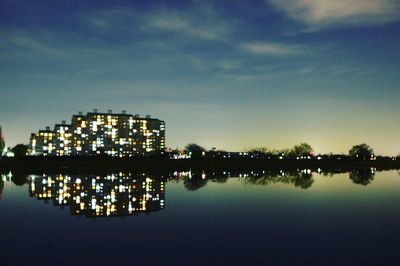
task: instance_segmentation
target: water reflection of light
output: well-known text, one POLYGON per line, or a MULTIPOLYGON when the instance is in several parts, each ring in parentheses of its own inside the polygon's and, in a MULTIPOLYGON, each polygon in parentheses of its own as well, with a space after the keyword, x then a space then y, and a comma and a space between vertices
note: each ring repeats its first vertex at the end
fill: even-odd
POLYGON ((164 208, 164 200, 165 194, 164 185, 164 181, 143 175, 135 176, 128 174, 119 173, 118 176, 114 175, 98 176, 89 176, 47 175, 32 175, 29 179, 30 194, 34 197, 45 200, 52 200, 55 205, 60 206, 70 206, 73 215, 85 215, 90 217, 109 216, 124 216, 133 214, 144 211, 149 212, 158 210, 164 208))

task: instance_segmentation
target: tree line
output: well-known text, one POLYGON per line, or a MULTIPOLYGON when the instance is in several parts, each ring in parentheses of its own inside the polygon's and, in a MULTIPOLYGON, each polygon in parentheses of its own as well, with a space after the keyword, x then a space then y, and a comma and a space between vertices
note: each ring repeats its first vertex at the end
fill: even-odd
MULTIPOLYGON (((322 155, 316 155, 311 145, 307 143, 303 142, 290 148, 282 149, 271 149, 267 147, 255 147, 245 150, 245 154, 253 155, 256 157, 269 157, 273 158, 277 157, 281 158, 304 159, 308 159, 316 157, 321 156, 321 158, 334 157, 334 154, 322 155)), ((350 158, 362 160, 370 160, 375 158, 375 154, 373 149, 368 145, 363 143, 356 145, 352 146, 348 152, 347 156, 350 158)), ((194 157, 210 153, 223 154, 228 152, 221 150, 217 150, 214 148, 210 150, 206 150, 203 146, 195 143, 190 143, 185 146, 185 151, 195 156, 194 157)))

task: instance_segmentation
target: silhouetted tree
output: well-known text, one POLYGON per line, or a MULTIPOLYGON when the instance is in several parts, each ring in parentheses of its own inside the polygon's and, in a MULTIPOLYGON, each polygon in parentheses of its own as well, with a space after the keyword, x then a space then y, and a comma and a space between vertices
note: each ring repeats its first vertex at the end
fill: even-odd
POLYGON ((368 145, 364 143, 362 144, 356 145, 352 147, 349 151, 349 156, 360 159, 365 160, 370 160, 374 153, 373 149, 368 145))
MULTIPOLYGON (((279 155, 281 155, 280 151, 271 149, 266 147, 255 147, 246 150, 247 152, 252 153, 257 156, 260 157, 269 157, 267 158, 275 157, 279 155)), ((283 153, 287 154, 285 151, 283 153)))
POLYGON ((375 172, 369 169, 363 169, 361 170, 353 170, 350 172, 349 173, 349 178, 354 182, 352 183, 363 185, 365 186, 371 183, 374 180, 375 172))
POLYGON ((299 145, 295 145, 290 152, 291 155, 294 156, 308 156, 312 155, 313 151, 313 149, 310 144, 306 143, 300 143, 299 145))
POLYGON ((284 156, 288 156, 290 154, 291 150, 286 148, 284 149, 276 150, 275 153, 280 156, 282 155, 284 156))
POLYGON ((271 150, 269 148, 265 147, 255 147, 251 148, 245 151, 253 153, 266 154, 271 153, 271 150))
POLYGON ((28 150, 28 146, 23 144, 18 144, 13 148, 11 150, 14 154, 15 158, 16 157, 26 156, 28 150))
POLYGON ((0 125, 0 156, 1 156, 3 151, 5 147, 5 143, 4 138, 2 131, 2 127, 0 125))
POLYGON ((190 143, 186 145, 185 150, 191 153, 191 155, 193 158, 200 157, 205 150, 205 148, 197 144, 193 143, 190 143))
POLYGON ((205 151, 205 148, 197 144, 193 143, 190 143, 185 146, 185 150, 190 151, 188 152, 196 153, 205 151))

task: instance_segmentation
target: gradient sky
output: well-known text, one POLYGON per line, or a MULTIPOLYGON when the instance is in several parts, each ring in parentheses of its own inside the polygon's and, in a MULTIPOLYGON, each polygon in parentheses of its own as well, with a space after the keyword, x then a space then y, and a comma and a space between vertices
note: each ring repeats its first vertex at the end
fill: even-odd
POLYGON ((79 111, 87 112, 97 108, 101 111, 112 109, 115 113, 125 109, 129 113, 149 114, 166 121, 167 147, 182 147, 189 142, 195 142, 210 148, 237 150, 255 146, 266 146, 272 148, 285 148, 304 141, 310 143, 317 152, 346 153, 352 145, 367 142, 379 154, 397 155, 400 151, 400 0, 345 0, 185 1, 32 1, 0 0, 0 120, 8 146, 28 142, 30 133, 70 118, 79 111))

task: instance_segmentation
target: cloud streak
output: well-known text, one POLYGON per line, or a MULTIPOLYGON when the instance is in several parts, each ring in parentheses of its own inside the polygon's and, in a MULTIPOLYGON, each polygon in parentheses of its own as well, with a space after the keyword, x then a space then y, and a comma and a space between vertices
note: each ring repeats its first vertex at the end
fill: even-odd
POLYGON ((311 31, 315 31, 327 28, 332 28, 348 26, 373 25, 377 25, 400 21, 400 0, 317 0, 267 0, 268 3, 278 10, 284 12, 286 16, 293 20, 298 21, 307 26, 307 30, 311 31))
POLYGON ((180 10, 161 7, 142 13, 130 7, 120 8, 115 8, 100 10, 92 14, 82 14, 82 19, 86 25, 97 31, 104 32, 111 32, 117 30, 148 33, 152 34, 161 32, 170 33, 207 40, 223 40, 232 30, 230 24, 216 12, 212 5, 204 4, 196 4, 186 10, 180 10))
POLYGON ((244 52, 255 55, 278 56, 288 56, 299 55, 303 54, 303 50, 298 46, 278 43, 266 42, 249 42, 247 43, 243 43, 239 46, 244 52))
POLYGON ((57 48, 53 47, 48 44, 51 37, 46 31, 38 30, 35 31, 36 35, 33 33, 26 30, 15 27, 6 28, 1 26, 0 30, 0 34, 3 36, 0 40, 0 47, 2 50, 15 51, 19 53, 19 54, 23 53, 30 56, 35 53, 41 53, 42 55, 61 58, 64 57, 63 53, 57 48))
POLYGON ((140 18, 140 14, 134 10, 130 8, 111 8, 99 10, 91 13, 84 13, 80 14, 80 19, 87 25, 93 29, 100 32, 109 32, 115 30, 121 30, 134 31, 140 18))
POLYGON ((176 33, 207 40, 219 40, 224 38, 230 31, 230 27, 212 11, 197 11, 187 12, 189 13, 172 11, 160 10, 147 16, 145 20, 146 25, 149 30, 155 30, 176 33))

